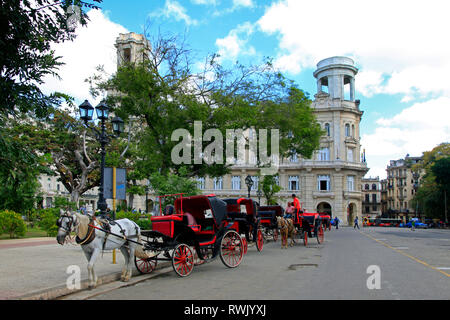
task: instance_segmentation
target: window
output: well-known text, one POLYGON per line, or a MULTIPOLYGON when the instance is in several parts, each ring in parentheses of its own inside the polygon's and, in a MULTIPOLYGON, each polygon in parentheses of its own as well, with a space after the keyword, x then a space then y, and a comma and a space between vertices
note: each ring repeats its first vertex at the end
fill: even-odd
POLYGON ((369 190, 369 185, 367 184, 365 184, 365 190, 369 190))
POLYGON ((214 186, 214 190, 222 190, 223 186, 223 178, 221 177, 216 177, 218 178, 214 178, 213 181, 214 186))
POLYGON ((352 127, 351 136, 354 137, 355 137, 355 127, 352 123, 352 127))
POLYGON ((377 195, 376 194, 372 194, 372 202, 375 203, 377 202, 377 195))
POLYGON ((240 190, 241 188, 241 177, 239 176, 232 176, 231 182, 232 184, 232 189, 235 190, 240 190))
POLYGON ((329 148, 323 148, 319 150, 318 156, 318 160, 321 161, 329 161, 329 148))
POLYGON ((329 123, 325 123, 325 129, 327 136, 328 136, 332 135, 330 133, 330 124, 329 123))
POLYGON ((299 162, 298 161, 298 156, 296 152, 294 150, 293 153, 291 157, 290 158, 290 162, 295 163, 299 162))
POLYGON ((201 190, 204 190, 205 188, 205 179, 204 177, 201 177, 197 178, 197 188, 201 190))
POLYGON ((377 190, 377 188, 376 184, 372 184, 372 190, 377 190))
POLYGON ((299 176, 289 176, 289 190, 299 190, 299 176))
POLYGON ((278 185, 279 187, 280 183, 279 180, 279 176, 278 175, 274 176, 274 177, 276 185, 278 185))
POLYGON ((318 178, 318 190, 321 191, 330 191, 330 176, 328 175, 319 175, 318 178))
POLYGON ((258 190, 259 178, 258 176, 252 176, 253 185, 251 189, 251 190, 256 191, 254 190, 258 190))
POLYGON ((349 124, 345 124, 345 135, 346 137, 350 137, 350 126, 349 124))
POLYGON ((347 190, 350 191, 354 191, 354 176, 347 176, 347 190))
POLYGON ((348 148, 347 151, 347 161, 349 162, 353 162, 353 157, 354 159, 353 155, 354 153, 353 148, 348 148))
POLYGON ((370 213, 370 207, 366 206, 365 209, 365 213, 370 213))
POLYGON ((124 58, 124 62, 126 63, 130 63, 131 61, 131 48, 126 48, 123 50, 124 58))
POLYGON ((370 196, 371 195, 367 194, 365 196, 365 202, 368 203, 370 202, 370 196))

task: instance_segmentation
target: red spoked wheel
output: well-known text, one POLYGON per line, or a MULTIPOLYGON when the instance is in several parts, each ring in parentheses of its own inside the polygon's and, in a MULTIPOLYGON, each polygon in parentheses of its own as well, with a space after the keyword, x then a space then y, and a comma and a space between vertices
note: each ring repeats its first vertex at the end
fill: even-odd
POLYGON ((173 253, 172 260, 172 265, 175 272, 181 277, 188 276, 192 272, 194 265, 195 258, 192 249, 188 245, 184 244, 178 244, 175 248, 173 253))
POLYGON ((278 238, 278 231, 279 230, 275 229, 273 231, 273 238, 274 242, 276 242, 278 238))
POLYGON ((324 241, 324 231, 322 227, 323 226, 320 226, 317 233, 317 240, 319 244, 323 243, 324 241))
POLYGON ((238 266, 242 261, 244 253, 244 245, 243 240, 237 232, 233 230, 228 230, 225 234, 222 239, 220 247, 220 257, 222 261, 226 266, 230 268, 234 268, 238 266))
POLYGON ((243 243, 243 246, 244 254, 247 254, 248 248, 248 244, 247 240, 245 236, 242 236, 241 239, 243 243))
POLYGON ((304 246, 306 246, 308 242, 308 233, 307 231, 303 231, 303 242, 304 246))
POLYGON ((142 274, 146 274, 150 273, 155 269, 157 265, 157 261, 156 256, 154 259, 150 258, 145 259, 137 258, 135 255, 135 265, 138 271, 142 274))
POLYGON ((263 248, 264 240, 263 235, 261 229, 258 229, 257 232, 256 246, 258 251, 261 252, 263 248))

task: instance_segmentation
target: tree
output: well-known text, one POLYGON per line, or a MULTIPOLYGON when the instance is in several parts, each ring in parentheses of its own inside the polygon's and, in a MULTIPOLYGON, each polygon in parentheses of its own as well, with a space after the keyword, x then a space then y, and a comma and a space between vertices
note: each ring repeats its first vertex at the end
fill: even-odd
POLYGON ((262 191, 266 199, 267 205, 273 205, 277 203, 276 198, 273 196, 281 190, 281 187, 278 185, 274 175, 265 175, 262 180, 262 191))
MULTIPOLYGON (((184 167, 190 177, 199 176, 220 176, 228 173, 230 165, 224 161, 211 163, 196 162, 195 150, 189 154, 187 162, 175 163, 172 158, 172 150, 181 142, 170 139, 176 130, 185 130, 191 137, 195 136, 194 121, 200 121, 204 133, 209 129, 217 129, 225 138, 227 129, 279 129, 281 134, 280 148, 281 156, 286 156, 295 152, 309 158, 318 146, 322 132, 313 115, 308 96, 280 73, 275 70, 270 60, 266 60, 261 65, 247 66, 238 64, 227 70, 217 62, 217 54, 206 57, 204 69, 196 73, 192 72, 190 52, 175 38, 159 38, 154 40, 148 50, 148 58, 143 61, 124 64, 118 68, 117 73, 107 80, 97 75, 90 78, 93 93, 98 95, 100 91, 109 91, 108 104, 114 106, 116 114, 124 119, 135 118, 141 125, 139 148, 142 152, 139 165, 147 175, 158 172, 165 176, 170 172, 177 173, 184 167)), ((209 145, 210 141, 202 141, 201 150, 209 145)), ((225 154, 221 154, 221 158, 225 160, 225 154)))
POLYGON ((448 197, 448 169, 448 164, 450 156, 450 143, 442 143, 431 150, 423 153, 422 161, 412 167, 413 172, 422 173, 417 191, 412 201, 412 204, 418 207, 419 211, 424 212, 426 216, 445 220, 446 206, 446 196, 448 197))
MULTIPOLYGON (((51 44, 73 40, 75 36, 75 30, 70 27, 67 22, 72 14, 68 9, 74 5, 78 7, 99 8, 94 4, 76 0, 72 1, 39 0, 35 1, 23 0, 13 0, 9 1, 0 1, 0 64, 0 153, 2 157, 2 165, 0 169, 0 207, 9 207, 17 211, 27 210, 32 204, 38 187, 37 176, 44 168, 42 155, 35 154, 22 143, 18 135, 12 135, 10 130, 18 119, 23 121, 25 117, 44 118, 50 110, 59 105, 63 100, 70 101, 70 97, 61 93, 44 94, 40 89, 44 76, 50 75, 57 76, 57 69, 62 63, 51 49, 51 44)), ((79 13, 79 22, 86 25, 87 15, 80 8, 79 13)), ((98 3, 102 0, 92 0, 98 3)))

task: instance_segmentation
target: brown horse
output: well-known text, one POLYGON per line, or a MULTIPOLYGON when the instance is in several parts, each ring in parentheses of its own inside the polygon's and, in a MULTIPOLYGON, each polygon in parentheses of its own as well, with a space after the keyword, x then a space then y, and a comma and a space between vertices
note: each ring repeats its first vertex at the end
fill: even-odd
POLYGON ((287 248, 287 241, 289 236, 291 239, 290 246, 293 246, 295 242, 294 243, 294 238, 296 234, 296 230, 293 224, 293 222, 291 218, 286 219, 280 216, 277 217, 278 228, 280 229, 281 239, 281 248, 287 248))

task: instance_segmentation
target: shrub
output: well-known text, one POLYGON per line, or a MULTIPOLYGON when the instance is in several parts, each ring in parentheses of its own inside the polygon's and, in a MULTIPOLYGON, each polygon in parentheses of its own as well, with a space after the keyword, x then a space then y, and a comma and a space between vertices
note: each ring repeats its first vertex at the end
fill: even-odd
POLYGON ((11 239, 15 236, 20 237, 26 236, 25 235, 27 228, 25 223, 20 214, 9 210, 0 211, 0 233, 8 233, 11 239))
POLYGON ((151 214, 146 214, 144 215, 127 211, 118 211, 120 212, 116 212, 116 220, 127 218, 128 219, 135 222, 142 230, 150 230, 151 228, 151 222, 150 220, 151 214), (142 220, 141 217, 146 217, 142 220))
POLYGON ((40 219, 39 223, 39 227, 46 231, 48 236, 56 236, 58 231, 58 227, 56 224, 57 219, 61 216, 60 215, 59 208, 49 208, 45 209, 41 209, 38 214, 39 214, 40 219))

